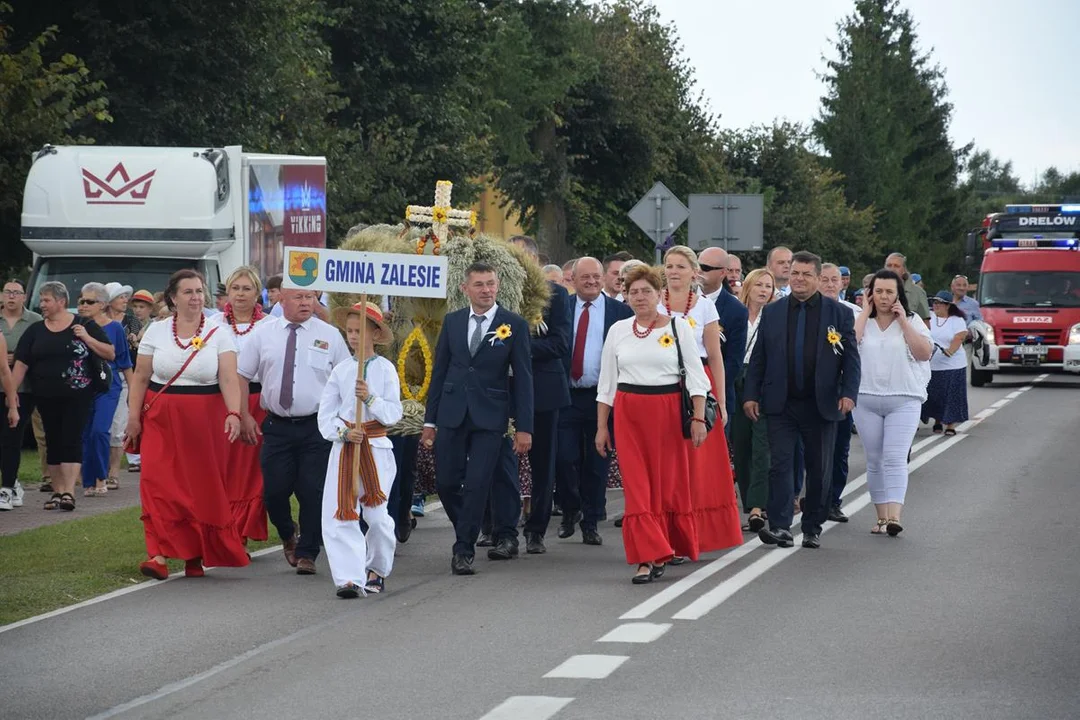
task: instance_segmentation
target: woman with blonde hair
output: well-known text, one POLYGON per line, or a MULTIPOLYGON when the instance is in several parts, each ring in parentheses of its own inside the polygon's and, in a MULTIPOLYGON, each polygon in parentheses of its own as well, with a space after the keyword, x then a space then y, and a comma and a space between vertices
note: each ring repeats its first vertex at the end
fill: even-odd
POLYGON ((664 256, 664 272, 666 286, 660 295, 657 310, 662 316, 683 318, 688 324, 695 340, 695 353, 700 359, 710 380, 718 405, 717 426, 701 447, 690 453, 691 473, 691 496, 701 553, 728 548, 743 543, 727 441, 723 429, 727 422, 725 374, 721 344, 721 331, 717 306, 693 286, 700 270, 696 254, 687 246, 673 246, 664 256))
POLYGON ((615 441, 620 449, 625 500, 623 535, 627 563, 638 566, 631 582, 643 585, 662 575, 667 562, 677 555, 696 559, 699 554, 699 537, 691 493, 691 456, 707 439, 704 416, 705 396, 709 386, 689 324, 680 317, 669 317, 656 310, 661 288, 659 273, 645 265, 628 270, 623 292, 635 316, 612 324, 604 344, 597 393, 598 411, 595 447, 604 457, 613 447, 607 424, 613 408, 615 441), (686 371, 685 384, 694 405, 690 440, 683 439, 683 414, 677 341, 681 349, 686 371))
MULTIPOLYGON (((256 377, 250 384, 248 407, 241 407, 241 442, 232 443, 228 452, 225 490, 229 500, 237 530, 245 544, 250 540, 266 540, 268 536, 267 516, 263 499, 263 479, 260 460, 261 434, 256 430, 266 417, 266 411, 260 407, 261 387, 256 377)), ((230 336, 236 348, 237 363, 243 352, 245 343, 258 324, 270 317, 263 314, 259 301, 262 288, 257 269, 250 266, 242 266, 233 271, 224 282, 228 300, 222 312, 213 316, 208 323, 218 326, 220 332, 230 336)))
MULTIPOLYGON (((737 412, 733 418, 731 435, 736 479, 743 510, 748 516, 747 523, 744 529, 756 533, 765 527, 765 514, 763 510, 767 504, 769 461, 768 433, 764 416, 759 416, 758 422, 752 422, 743 412, 737 412)), ((749 310, 746 348, 742 373, 735 379, 736 407, 741 408, 744 401, 744 387, 746 370, 757 339, 762 309, 772 301, 775 293, 775 278, 768 269, 755 269, 745 277, 738 298, 749 310)))

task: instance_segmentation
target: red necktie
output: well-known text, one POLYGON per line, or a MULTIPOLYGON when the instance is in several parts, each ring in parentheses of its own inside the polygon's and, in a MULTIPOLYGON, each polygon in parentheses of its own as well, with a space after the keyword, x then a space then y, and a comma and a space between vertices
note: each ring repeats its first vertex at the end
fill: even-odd
POLYGON ((589 308, 592 301, 586 301, 584 305, 577 327, 571 365, 571 378, 576 381, 580 379, 583 375, 584 369, 584 360, 586 337, 589 324, 589 308))

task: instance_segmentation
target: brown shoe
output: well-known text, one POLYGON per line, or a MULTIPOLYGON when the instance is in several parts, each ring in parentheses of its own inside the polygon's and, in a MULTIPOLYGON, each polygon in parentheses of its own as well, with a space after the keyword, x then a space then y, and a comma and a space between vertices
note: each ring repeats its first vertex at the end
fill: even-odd
POLYGON ((295 553, 297 545, 297 539, 295 535, 290 539, 283 542, 283 552, 286 560, 290 566, 297 567, 298 562, 295 553))
POLYGON ((297 569, 296 571, 298 575, 315 575, 316 571, 315 562, 309 558, 298 558, 296 565, 297 569))

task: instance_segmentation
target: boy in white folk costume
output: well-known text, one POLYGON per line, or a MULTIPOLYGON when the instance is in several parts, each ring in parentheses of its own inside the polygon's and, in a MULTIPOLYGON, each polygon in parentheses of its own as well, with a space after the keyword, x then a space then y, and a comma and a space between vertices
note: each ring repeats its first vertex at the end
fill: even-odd
POLYGON ((379 593, 385 590, 384 579, 391 573, 396 545, 393 520, 388 513, 387 500, 396 476, 396 466, 391 442, 385 429, 401 420, 403 414, 398 376, 392 362, 375 354, 374 345, 391 344, 393 336, 378 306, 368 302, 365 307, 358 303, 339 315, 338 324, 343 320, 348 344, 354 353, 354 358, 335 367, 321 397, 318 418, 320 433, 333 443, 327 469, 322 506, 323 540, 338 598, 356 598, 362 593, 379 593), (358 349, 361 326, 367 322, 363 349, 358 349), (353 472, 355 454, 359 454, 359 479, 353 472), (362 401, 360 423, 356 421, 357 397, 362 401), (368 527, 366 537, 359 524, 361 516, 368 527), (364 370, 360 380, 357 372, 362 362, 364 370))

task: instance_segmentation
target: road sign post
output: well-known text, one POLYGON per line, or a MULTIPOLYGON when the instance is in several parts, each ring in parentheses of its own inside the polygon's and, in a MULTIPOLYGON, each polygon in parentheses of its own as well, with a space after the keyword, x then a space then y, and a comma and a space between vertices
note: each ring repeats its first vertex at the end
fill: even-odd
POLYGON ((686 206, 661 182, 657 182, 639 201, 628 214, 629 218, 647 235, 652 239, 656 247, 657 264, 661 259, 661 248, 668 236, 672 235, 686 221, 690 213, 686 206))

